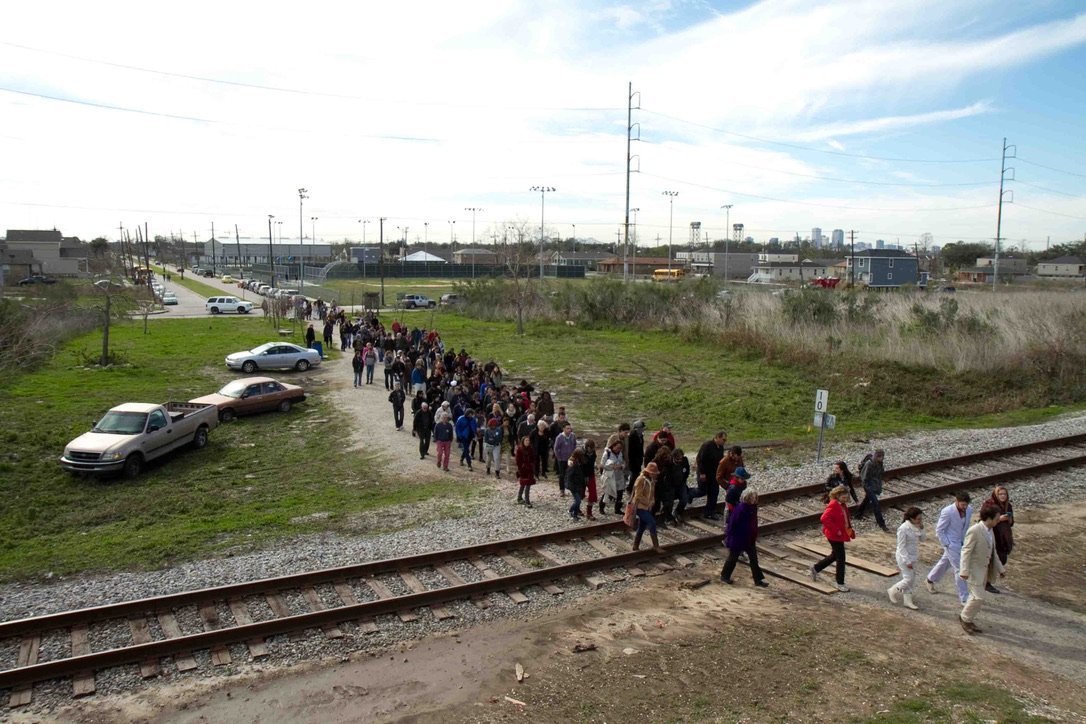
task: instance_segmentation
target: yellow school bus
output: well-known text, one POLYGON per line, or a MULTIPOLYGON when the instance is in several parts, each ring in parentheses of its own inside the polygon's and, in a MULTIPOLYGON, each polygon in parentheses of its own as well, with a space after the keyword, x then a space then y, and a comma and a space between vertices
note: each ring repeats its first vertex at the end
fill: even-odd
POLYGON ((665 268, 655 269, 653 273, 653 281, 679 281, 685 277, 685 269, 679 268, 674 268, 670 269, 665 268))

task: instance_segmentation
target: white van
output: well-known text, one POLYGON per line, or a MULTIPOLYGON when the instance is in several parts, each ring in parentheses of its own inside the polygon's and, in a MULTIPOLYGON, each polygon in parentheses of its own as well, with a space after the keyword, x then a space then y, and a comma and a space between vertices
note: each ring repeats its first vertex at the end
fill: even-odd
POLYGON ((211 314, 234 312, 241 314, 247 314, 252 310, 253 306, 251 302, 241 300, 234 296, 208 297, 204 308, 211 314))

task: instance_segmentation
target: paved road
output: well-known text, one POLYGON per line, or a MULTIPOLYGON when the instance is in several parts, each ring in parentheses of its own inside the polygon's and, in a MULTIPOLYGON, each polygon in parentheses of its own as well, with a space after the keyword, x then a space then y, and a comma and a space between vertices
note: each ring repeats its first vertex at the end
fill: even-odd
MULTIPOLYGON (((156 316, 160 318, 181 318, 211 316, 205 309, 206 297, 193 291, 177 283, 178 274, 171 272, 172 281, 163 281, 164 288, 174 292, 178 299, 178 304, 164 307, 165 313, 156 316)), ((261 314, 260 305, 263 298, 253 292, 241 289, 234 283, 224 283, 216 278, 198 278, 200 282, 208 286, 221 290, 224 295, 232 295, 254 303, 254 314, 261 314)), ((229 317, 245 317, 246 315, 229 314, 220 316, 229 317)))

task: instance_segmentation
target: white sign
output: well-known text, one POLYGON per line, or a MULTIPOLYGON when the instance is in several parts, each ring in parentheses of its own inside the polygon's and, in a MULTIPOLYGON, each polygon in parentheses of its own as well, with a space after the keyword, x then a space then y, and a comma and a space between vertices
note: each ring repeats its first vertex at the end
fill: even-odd
POLYGON ((814 416, 814 427, 829 429, 834 429, 836 422, 836 416, 831 414, 826 413, 816 412, 814 416))
POLYGON ((826 412, 828 405, 828 390, 820 389, 816 390, 815 411, 817 413, 826 412))

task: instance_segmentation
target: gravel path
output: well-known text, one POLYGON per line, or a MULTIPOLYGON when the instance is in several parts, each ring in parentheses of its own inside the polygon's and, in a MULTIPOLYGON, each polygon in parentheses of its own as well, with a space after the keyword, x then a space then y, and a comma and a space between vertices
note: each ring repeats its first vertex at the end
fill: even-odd
MULTIPOLYGON (((469 484, 484 484, 491 492, 465 517, 454 520, 439 519, 392 533, 350 537, 333 534, 301 536, 263 550, 192 562, 157 571, 59 577, 45 576, 42 581, 9 583, 0 586, 0 619, 6 620, 193 589, 431 551, 564 528, 569 520, 553 479, 534 486, 532 511, 514 504, 516 485, 506 476, 499 482, 457 467, 455 459, 448 475, 469 484)), ((528 590, 531 603, 517 607, 502 595, 491 595, 493 606, 485 610, 470 604, 450 604, 457 617, 440 623, 427 613, 414 624, 402 625, 392 617, 382 617, 377 634, 363 634, 355 624, 344 624, 345 638, 333 641, 311 631, 300 637, 276 637, 270 664, 286 664, 384 647, 439 631, 459 629, 502 616, 530 614, 589 595, 588 588, 572 581, 561 584, 568 594, 557 598, 534 587, 528 590)), ((828 448, 825 458, 858 462, 866 448, 877 444, 886 450, 888 468, 983 449, 1007 446, 1057 436, 1086 433, 1086 413, 1068 415, 1044 424, 1002 429, 938 431, 873 441, 867 446, 844 444, 828 448)), ((349 417, 357 442, 369 449, 387 450, 399 473, 432 480, 438 474, 432 462, 418 460, 417 440, 410 435, 408 418, 403 432, 394 429, 386 391, 380 381, 357 390, 351 386, 350 358, 345 357, 323 367, 331 383, 326 391, 349 417)), ((1079 469, 1012 484, 1011 493, 1016 509, 1086 498, 1086 471, 1079 469)), ((752 484, 765 491, 822 480, 828 472, 828 463, 785 466, 760 466, 757 450, 749 450, 748 467, 754 474, 752 484)), ((34 710, 45 711, 70 700, 69 685, 54 683, 36 688, 34 710)), ((99 691, 121 690, 139 680, 134 667, 126 667, 98 676, 99 691)), ((242 647, 234 647, 234 663, 225 667, 200 666, 200 675, 237 672, 241 666, 253 666, 242 647)), ((117 644, 127 636, 127 626, 113 626, 97 632, 96 647, 117 644)), ((457 568, 466 579, 477 577, 471 566, 457 568)), ((696 450, 700 441, 680 441, 687 450, 696 450)))

